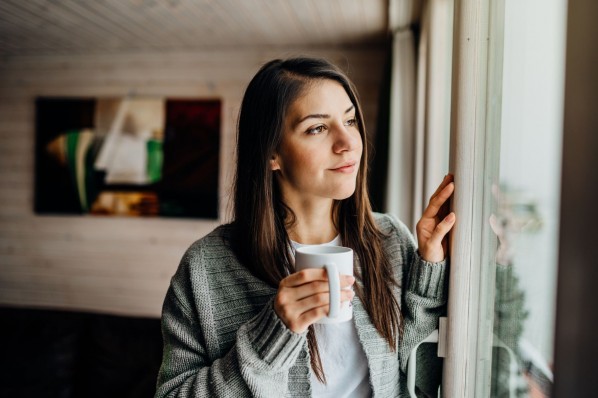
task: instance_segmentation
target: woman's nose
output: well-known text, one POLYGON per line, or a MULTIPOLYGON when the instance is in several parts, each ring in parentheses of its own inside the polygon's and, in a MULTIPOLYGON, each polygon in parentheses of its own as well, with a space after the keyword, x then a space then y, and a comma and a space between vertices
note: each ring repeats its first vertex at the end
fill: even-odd
POLYGON ((351 131, 352 128, 341 124, 335 127, 333 149, 334 153, 339 153, 345 151, 350 151, 356 148, 360 142, 361 138, 357 130, 351 131))

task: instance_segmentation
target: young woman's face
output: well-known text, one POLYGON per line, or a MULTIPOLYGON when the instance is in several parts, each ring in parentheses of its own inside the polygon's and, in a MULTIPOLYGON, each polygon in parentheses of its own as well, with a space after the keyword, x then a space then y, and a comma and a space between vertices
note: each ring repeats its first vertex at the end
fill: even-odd
POLYGON ((285 202, 289 205, 321 198, 341 200, 351 196, 355 190, 357 173, 359 169, 363 146, 357 123, 354 105, 342 86, 334 80, 319 80, 310 84, 303 95, 293 102, 288 110, 284 125, 283 138, 278 152, 271 161, 272 169, 278 171, 277 176, 285 202))

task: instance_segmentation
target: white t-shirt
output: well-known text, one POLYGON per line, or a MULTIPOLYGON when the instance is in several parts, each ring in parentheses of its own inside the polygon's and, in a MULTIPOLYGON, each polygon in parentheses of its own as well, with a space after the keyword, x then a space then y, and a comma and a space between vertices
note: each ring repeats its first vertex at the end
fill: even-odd
MULTIPOLYGON (((370 397, 372 393, 369 381, 369 371, 367 359, 358 337, 354 321, 335 324, 314 324, 318 347, 327 384, 321 384, 312 371, 310 379, 313 397, 328 397, 333 398, 356 397, 370 397)), ((338 246, 342 243, 339 235, 334 240, 322 245, 331 245, 338 246)), ((304 245, 292 241, 293 249, 313 245, 304 245)))

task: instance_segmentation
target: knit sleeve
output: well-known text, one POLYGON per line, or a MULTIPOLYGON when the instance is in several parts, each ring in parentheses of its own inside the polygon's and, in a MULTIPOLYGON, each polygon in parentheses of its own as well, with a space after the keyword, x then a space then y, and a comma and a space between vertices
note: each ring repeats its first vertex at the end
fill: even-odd
MULTIPOLYGON (((405 375, 407 370, 407 363, 411 350, 421 341, 438 328, 438 318, 446 314, 448 265, 448 259, 434 263, 426 261, 419 255, 414 237, 406 226, 396 219, 389 217, 393 225, 395 237, 400 248, 397 261, 401 264, 401 311, 403 318, 403 332, 399 344, 399 359, 401 372, 405 375)), ((442 373, 442 360, 436 356, 436 346, 424 344, 418 350, 416 386, 422 394, 436 396, 442 373)))
POLYGON ((188 270, 190 261, 197 263, 197 259, 186 256, 181 263, 179 270, 173 278, 164 303, 162 317, 162 328, 164 349, 162 363, 158 377, 156 397, 240 397, 244 396, 267 397, 281 397, 287 394, 288 373, 302 349, 306 338, 306 334, 297 334, 288 329, 280 320, 273 309, 272 300, 268 302, 260 312, 237 330, 235 344, 223 355, 215 359, 209 357, 207 348, 217 346, 217 337, 214 332, 209 299, 209 289, 205 286, 197 286, 189 281, 188 270), (200 294, 205 302, 201 309, 196 307, 197 298, 192 296, 200 294))

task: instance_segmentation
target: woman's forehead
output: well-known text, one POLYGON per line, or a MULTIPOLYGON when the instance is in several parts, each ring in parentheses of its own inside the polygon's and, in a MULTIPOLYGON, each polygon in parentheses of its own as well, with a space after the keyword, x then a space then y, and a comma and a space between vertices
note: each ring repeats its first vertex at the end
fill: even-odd
POLYGON ((343 114, 355 107, 348 95, 343 86, 338 82, 331 80, 318 80, 308 84, 302 94, 290 105, 288 115, 296 122, 309 115, 326 115, 330 116, 339 114, 343 114))

